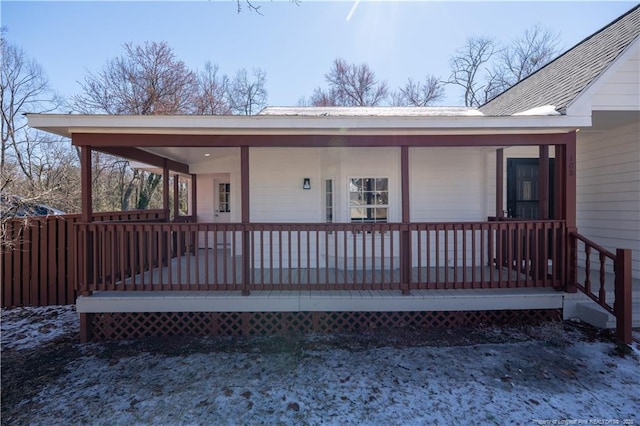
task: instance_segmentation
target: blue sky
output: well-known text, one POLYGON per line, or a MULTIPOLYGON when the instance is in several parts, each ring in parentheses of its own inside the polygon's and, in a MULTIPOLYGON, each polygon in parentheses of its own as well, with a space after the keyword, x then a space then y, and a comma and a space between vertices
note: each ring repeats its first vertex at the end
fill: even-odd
MULTIPOLYGON (((449 75, 449 57, 470 35, 486 35, 505 42, 523 33, 525 29, 538 23, 560 34, 561 46, 567 49, 633 7, 637 2, 553 2, 549 1, 519 2, 446 2, 424 1, 383 2, 361 1, 347 20, 355 1, 324 1, 302 0, 298 6, 285 1, 260 2, 262 15, 245 10, 238 15, 234 0, 174 2, 155 1, 131 2, 47 1, 43 2, 2 0, 1 4, 1 24, 8 29, 7 38, 21 47, 43 66, 53 88, 67 97, 80 91, 78 83, 89 72, 98 72, 109 59, 122 54, 125 42, 166 41, 191 69, 202 69, 206 61, 218 64, 222 72, 231 74, 240 67, 261 67, 267 72, 267 87, 270 105, 296 105, 300 97, 310 95, 315 87, 324 84, 323 78, 334 58, 341 57, 351 62, 365 62, 394 89, 409 78, 422 79, 426 73, 446 79, 449 75)), ((453 87, 448 87, 442 105, 461 105, 461 93, 453 87)))

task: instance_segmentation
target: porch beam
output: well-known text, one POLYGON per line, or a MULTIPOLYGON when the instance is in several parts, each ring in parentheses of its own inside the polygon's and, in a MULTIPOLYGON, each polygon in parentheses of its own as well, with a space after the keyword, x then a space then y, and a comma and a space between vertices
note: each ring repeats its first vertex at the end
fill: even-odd
POLYGON ((103 146, 95 147, 96 150, 109 154, 135 161, 147 164, 160 168, 164 167, 164 160, 167 160, 167 163, 169 170, 183 174, 189 174, 189 165, 170 159, 151 153, 142 150, 131 146, 122 147, 113 145, 115 146, 103 146))
MULTIPOLYGON (((531 134, 427 135, 294 135, 289 134, 277 135, 196 135, 174 134, 124 134, 78 133, 73 135, 72 143, 77 146, 84 146, 88 145, 99 146, 101 151, 111 147, 240 147, 244 146, 263 147, 368 147, 391 146, 436 147, 489 146, 515 146, 562 145, 570 143, 570 133, 531 134)), ((142 151, 146 157, 149 153, 142 151)))
POLYGON ((539 159, 538 182, 538 218, 544 220, 549 219, 549 147, 546 145, 539 145, 539 159))
POLYGON ((504 217, 504 148, 500 148, 496 150, 496 198, 495 202, 496 216, 498 218, 504 217))
POLYGON ((89 146, 83 146, 80 151, 81 161, 81 195, 82 221, 86 223, 92 221, 93 212, 92 209, 92 148, 89 146))

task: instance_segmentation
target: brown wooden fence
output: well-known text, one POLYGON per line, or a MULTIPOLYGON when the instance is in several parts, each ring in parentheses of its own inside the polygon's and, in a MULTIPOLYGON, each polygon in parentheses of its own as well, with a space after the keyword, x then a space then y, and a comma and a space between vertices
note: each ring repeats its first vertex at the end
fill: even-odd
MULTIPOLYGON (((1 307, 36 306, 74 304, 77 294, 76 283, 77 257, 75 224, 81 220, 81 215, 77 214, 45 216, 9 220, 6 224, 6 240, 9 244, 3 244, 1 255, 0 276, 2 280, 2 287, 0 295, 2 299, 1 307)), ((132 221, 147 220, 162 221, 166 218, 163 210, 146 210, 136 211, 95 213, 93 217, 94 221, 132 221)))

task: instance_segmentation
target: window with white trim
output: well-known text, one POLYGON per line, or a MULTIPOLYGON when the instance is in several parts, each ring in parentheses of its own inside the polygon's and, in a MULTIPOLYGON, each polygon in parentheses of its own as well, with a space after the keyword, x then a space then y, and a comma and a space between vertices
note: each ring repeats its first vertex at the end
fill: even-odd
POLYGON ((334 201, 333 180, 328 178, 325 182, 325 223, 334 223, 334 201))
POLYGON ((230 183, 219 183, 218 192, 219 199, 218 200, 218 212, 230 212, 230 183))
POLYGON ((349 178, 349 209, 350 219, 352 223, 382 223, 387 222, 389 207, 388 178, 375 178, 359 177, 359 178, 349 178))

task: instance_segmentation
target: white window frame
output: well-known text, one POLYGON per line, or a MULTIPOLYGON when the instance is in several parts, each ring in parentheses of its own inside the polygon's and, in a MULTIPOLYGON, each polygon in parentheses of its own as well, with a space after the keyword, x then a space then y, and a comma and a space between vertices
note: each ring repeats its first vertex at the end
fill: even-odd
POLYGON ((336 214, 335 193, 336 189, 335 184, 335 179, 331 178, 324 179, 323 196, 324 215, 324 219, 325 223, 336 223, 336 214), (331 187, 330 198, 328 198, 327 182, 331 182, 331 187), (327 213, 331 209, 331 219, 328 218, 327 213), (327 201, 330 201, 330 207, 327 202, 327 201))
POLYGON ((391 180, 389 176, 369 176, 359 175, 357 176, 349 176, 347 184, 347 219, 349 223, 388 223, 391 210, 390 195, 391 180), (386 179, 387 204, 368 204, 356 207, 351 206, 351 182, 355 179, 386 179), (359 221, 352 218, 352 209, 358 209, 356 208, 373 209, 382 208, 386 209, 386 218, 383 220, 379 220, 375 218, 371 219, 367 219, 359 221))

